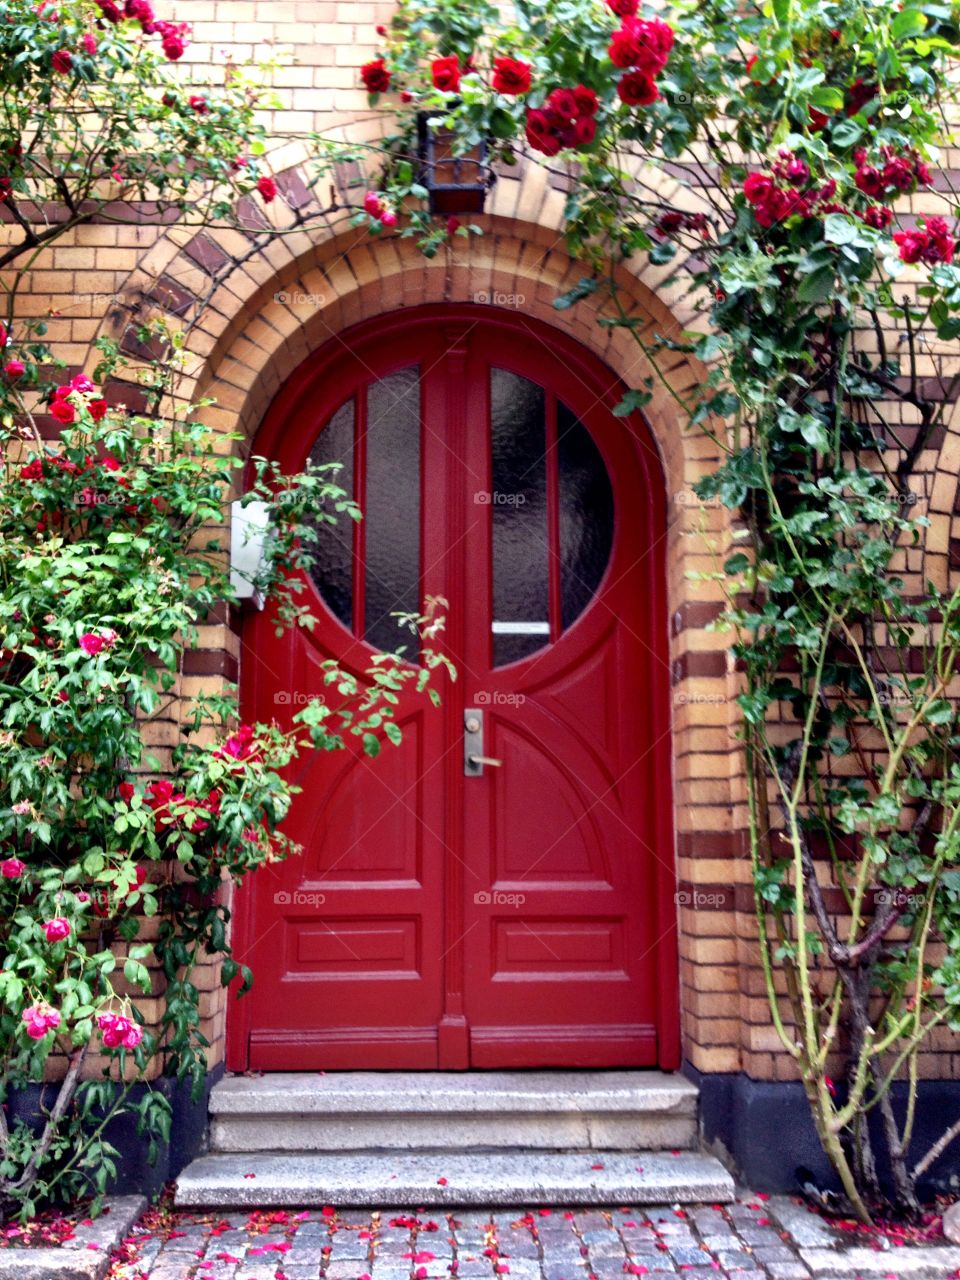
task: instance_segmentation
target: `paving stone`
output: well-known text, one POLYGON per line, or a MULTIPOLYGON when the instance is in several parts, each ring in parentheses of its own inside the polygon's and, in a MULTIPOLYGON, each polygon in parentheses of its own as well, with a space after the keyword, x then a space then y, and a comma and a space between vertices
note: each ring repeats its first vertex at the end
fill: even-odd
POLYGON ((943 1280, 950 1272, 960 1268, 960 1247, 932 1246, 920 1248, 900 1248, 894 1251, 878 1252, 868 1248, 854 1246, 840 1251, 807 1248, 800 1251, 801 1258, 817 1280, 839 1280, 859 1278, 865 1280, 895 1274, 898 1280, 943 1280))
POLYGON ((771 1280, 808 1280, 810 1273, 808 1268, 802 1263, 796 1260, 790 1261, 775 1261, 765 1264, 765 1269, 771 1280))

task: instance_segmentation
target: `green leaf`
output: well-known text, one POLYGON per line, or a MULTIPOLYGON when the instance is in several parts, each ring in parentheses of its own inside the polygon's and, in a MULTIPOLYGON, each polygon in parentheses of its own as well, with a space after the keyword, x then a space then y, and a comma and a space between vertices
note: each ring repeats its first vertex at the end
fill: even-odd
POLYGON ((800 300, 806 302, 824 302, 835 294, 835 279, 836 275, 833 265, 820 267, 802 278, 797 290, 797 295, 800 300))

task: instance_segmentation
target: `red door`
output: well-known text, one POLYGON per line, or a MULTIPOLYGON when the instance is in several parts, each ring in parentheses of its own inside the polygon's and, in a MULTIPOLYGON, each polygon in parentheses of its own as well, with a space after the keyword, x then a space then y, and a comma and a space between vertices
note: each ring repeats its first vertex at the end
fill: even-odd
POLYGON ((320 664, 329 657, 361 673, 375 647, 394 648, 400 639, 392 612, 415 610, 427 594, 447 598, 446 647, 460 673, 438 712, 413 696, 399 709, 404 741, 372 762, 355 751, 303 757, 296 779, 301 788, 286 827, 304 854, 258 872, 237 897, 235 953, 255 970, 254 988, 231 1010, 230 1065, 235 1069, 676 1066, 678 1061, 663 542, 665 525, 660 469, 642 423, 612 416, 623 389, 612 374, 550 329, 482 308, 424 308, 351 331, 301 367, 272 405, 256 445, 292 471, 312 458, 345 463, 341 479, 365 511, 361 525, 324 530, 318 565, 309 584, 320 626, 277 641, 269 615, 254 615, 245 627, 242 692, 246 717, 286 722, 309 698, 324 695, 320 664))

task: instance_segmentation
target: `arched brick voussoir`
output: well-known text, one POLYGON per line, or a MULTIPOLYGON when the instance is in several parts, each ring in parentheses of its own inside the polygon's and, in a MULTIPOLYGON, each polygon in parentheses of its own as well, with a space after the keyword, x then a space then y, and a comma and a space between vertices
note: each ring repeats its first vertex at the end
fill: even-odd
MULTIPOLYGON (((517 314, 533 316, 570 335, 600 357, 630 385, 639 387, 645 377, 653 377, 653 399, 646 410, 672 492, 689 483, 689 432, 684 429, 683 413, 673 398, 703 383, 704 368, 680 353, 664 355, 656 371, 628 331, 598 324, 607 304, 600 294, 562 312, 553 307, 554 298, 584 275, 582 265, 570 259, 560 243, 543 242, 542 230, 489 218, 487 234, 457 243, 426 261, 412 242, 391 238, 377 241, 354 229, 311 246, 310 252, 259 284, 253 272, 224 280, 223 286, 238 303, 228 323, 199 327, 189 333, 187 348, 199 370, 195 396, 212 396, 218 403, 217 426, 233 419, 234 429, 254 430, 276 390, 303 359, 360 321, 404 307, 448 301, 508 306, 517 314)), ((647 344, 662 335, 677 335, 682 325, 657 296, 624 270, 620 280, 629 314, 647 344)))

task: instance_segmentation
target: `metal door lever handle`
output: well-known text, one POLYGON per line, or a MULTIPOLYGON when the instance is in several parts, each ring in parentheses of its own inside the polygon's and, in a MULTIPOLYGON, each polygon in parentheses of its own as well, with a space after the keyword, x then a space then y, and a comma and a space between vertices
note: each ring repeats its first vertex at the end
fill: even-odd
POLYGON ((483 766, 500 767, 504 764, 502 760, 481 755, 472 754, 468 757, 470 764, 477 766, 483 766))

